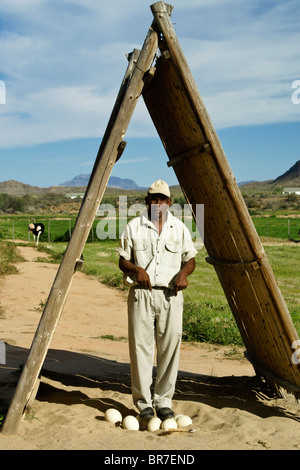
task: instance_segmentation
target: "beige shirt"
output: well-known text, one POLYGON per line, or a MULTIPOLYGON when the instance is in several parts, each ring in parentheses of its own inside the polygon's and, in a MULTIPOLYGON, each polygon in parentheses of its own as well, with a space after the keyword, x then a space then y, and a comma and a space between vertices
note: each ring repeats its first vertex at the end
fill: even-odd
MULTIPOLYGON (((150 277, 151 286, 157 286, 173 288, 173 283, 175 277, 181 269, 183 263, 185 263, 196 256, 197 252, 195 248, 189 231, 185 225, 178 218, 174 217, 172 213, 168 211, 166 221, 162 229, 160 234, 145 212, 129 222, 121 236, 119 248, 117 250, 119 255, 132 262, 137 266, 144 268, 150 277)), ((137 284, 134 276, 129 276, 125 274, 123 279, 126 285, 133 285, 137 284)))

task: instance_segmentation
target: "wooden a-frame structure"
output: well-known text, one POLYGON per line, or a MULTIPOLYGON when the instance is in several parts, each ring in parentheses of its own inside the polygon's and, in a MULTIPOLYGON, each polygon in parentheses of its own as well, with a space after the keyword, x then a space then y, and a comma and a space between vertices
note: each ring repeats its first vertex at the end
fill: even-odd
POLYGON ((2 434, 15 434, 18 430, 22 417, 35 398, 43 364, 70 288, 73 275, 80 258, 97 210, 107 185, 113 166, 121 155, 126 145, 123 139, 138 99, 142 95, 169 158, 168 165, 173 168, 183 191, 195 214, 196 204, 204 204, 205 246, 209 256, 206 260, 214 266, 246 347, 246 354, 258 374, 264 377, 278 391, 285 389, 300 398, 300 374, 298 361, 293 361, 293 346, 298 337, 262 245, 254 227, 236 182, 184 56, 170 19, 173 7, 163 2, 156 2, 151 7, 154 19, 141 50, 135 50, 128 56, 129 62, 119 93, 100 147, 80 211, 70 240, 56 276, 28 355, 2 428, 2 434))

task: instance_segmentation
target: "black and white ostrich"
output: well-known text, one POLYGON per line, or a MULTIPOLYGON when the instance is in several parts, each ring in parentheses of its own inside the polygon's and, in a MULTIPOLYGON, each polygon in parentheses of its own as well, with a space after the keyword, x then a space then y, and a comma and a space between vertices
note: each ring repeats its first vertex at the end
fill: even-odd
POLYGON ((43 233, 45 228, 43 224, 41 223, 36 223, 36 221, 34 218, 32 223, 31 221, 29 224, 28 231, 33 234, 34 240, 34 242, 37 236, 37 245, 38 247, 39 238, 42 233, 43 233))

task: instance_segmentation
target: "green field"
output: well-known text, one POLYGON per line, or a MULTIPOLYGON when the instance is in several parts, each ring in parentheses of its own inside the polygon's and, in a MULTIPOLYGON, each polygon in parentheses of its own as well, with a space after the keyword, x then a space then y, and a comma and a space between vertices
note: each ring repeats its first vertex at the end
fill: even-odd
MULTIPOLYGON (((266 237, 284 239, 300 239, 298 235, 300 228, 300 217, 275 216, 263 217, 258 217, 254 216, 252 219, 257 232, 260 237, 266 237)), ((68 241, 72 232, 76 220, 76 216, 41 215, 37 221, 45 224, 45 231, 40 240, 46 242, 68 241)), ((8 215, 0 217, 0 238, 11 239, 18 239, 28 241, 29 237, 27 227, 32 216, 8 215)), ((99 242, 97 235, 97 226, 100 222, 107 232, 110 228, 110 222, 113 228, 115 222, 108 221, 106 213, 102 218, 98 217, 94 220, 92 229, 89 236, 88 242, 99 242)), ((116 233, 118 234, 119 220, 117 219, 116 233)))
MULTIPOLYGON (((187 341, 198 341, 222 344, 241 345, 242 341, 237 327, 213 267, 205 262, 206 252, 203 248, 197 256, 197 269, 189 278, 189 287, 184 293, 185 300, 183 338, 187 341)), ((300 275, 299 271, 300 259, 300 244, 292 243, 278 246, 266 244, 265 249, 297 330, 300 336, 300 275)), ((115 240, 99 240, 96 233, 96 229, 99 219, 94 221, 93 228, 84 249, 84 261, 82 269, 86 274, 97 277, 100 281, 119 289, 126 290, 122 285, 122 275, 118 267, 118 256, 115 249, 119 243, 115 240)), ((50 261, 59 263, 75 223, 75 218, 67 217, 62 218, 45 216, 37 221, 44 222, 46 229, 38 249, 46 251, 50 254, 50 261)), ((266 242, 266 221, 268 225, 269 235, 273 239, 287 239, 288 230, 296 237, 300 219, 289 219, 285 217, 254 217, 253 220, 260 236, 266 242)), ((1 216, 0 221, 0 238, 29 241, 27 229, 30 217, 10 216, 1 216)), ((39 299, 43 302, 47 299, 39 299)))
POLYGON ((300 218, 287 217, 273 216, 268 217, 253 217, 253 221, 256 228, 257 232, 260 237, 267 237, 283 239, 300 239, 298 235, 300 228, 300 218))
MULTIPOLYGON (((205 261, 207 254, 204 248, 196 255, 197 267, 195 271, 189 278, 189 286, 184 292, 185 303, 184 314, 183 339, 187 341, 197 341, 228 345, 242 345, 240 334, 224 294, 213 267, 205 261)), ((265 246, 265 250, 272 266, 278 283, 286 302, 297 330, 300 336, 300 275, 298 267, 300 263, 300 245, 265 246)), ((82 271, 89 275, 97 277, 101 282, 122 290, 126 293, 127 288, 122 286, 122 274, 118 267, 118 256, 116 252, 117 242, 113 241, 94 243, 87 243, 84 249, 84 260, 82 271)), ((52 256, 54 262, 58 262, 66 247, 66 243, 56 243, 50 245, 46 244, 39 249, 48 251, 52 256)))

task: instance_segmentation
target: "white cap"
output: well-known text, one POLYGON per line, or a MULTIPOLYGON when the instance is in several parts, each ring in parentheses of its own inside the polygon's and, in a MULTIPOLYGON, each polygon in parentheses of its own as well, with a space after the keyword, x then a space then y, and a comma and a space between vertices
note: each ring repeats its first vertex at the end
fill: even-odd
POLYGON ((149 194, 162 194, 168 197, 170 197, 170 192, 168 184, 162 180, 157 180, 151 185, 148 191, 149 194))

